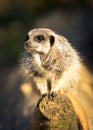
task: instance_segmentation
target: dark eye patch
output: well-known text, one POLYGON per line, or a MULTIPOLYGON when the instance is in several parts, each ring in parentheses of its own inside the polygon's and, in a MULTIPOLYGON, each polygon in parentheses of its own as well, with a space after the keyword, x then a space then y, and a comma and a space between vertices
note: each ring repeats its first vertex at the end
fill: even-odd
POLYGON ((51 35, 50 38, 50 46, 52 47, 53 46, 55 41, 55 37, 51 35))
POLYGON ((38 35, 36 36, 35 36, 34 40, 38 42, 40 42, 46 39, 44 37, 43 35, 38 35))

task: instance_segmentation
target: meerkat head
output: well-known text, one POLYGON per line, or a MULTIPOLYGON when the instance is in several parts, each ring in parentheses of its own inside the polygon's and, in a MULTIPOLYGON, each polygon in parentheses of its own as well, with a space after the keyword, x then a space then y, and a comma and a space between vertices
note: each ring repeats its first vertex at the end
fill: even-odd
POLYGON ((50 48, 54 45, 55 41, 55 35, 54 37, 55 34, 52 30, 44 28, 39 28, 41 29, 34 29, 28 32, 28 34, 26 38, 26 42, 24 44, 25 49, 29 52, 35 52, 45 54, 49 52, 50 48))

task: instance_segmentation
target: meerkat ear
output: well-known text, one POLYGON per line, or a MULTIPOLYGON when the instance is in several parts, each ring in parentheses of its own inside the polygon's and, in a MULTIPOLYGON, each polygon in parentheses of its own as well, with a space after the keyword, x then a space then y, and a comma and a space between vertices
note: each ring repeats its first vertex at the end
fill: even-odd
POLYGON ((50 46, 53 46, 55 41, 55 38, 52 34, 50 37, 50 46))

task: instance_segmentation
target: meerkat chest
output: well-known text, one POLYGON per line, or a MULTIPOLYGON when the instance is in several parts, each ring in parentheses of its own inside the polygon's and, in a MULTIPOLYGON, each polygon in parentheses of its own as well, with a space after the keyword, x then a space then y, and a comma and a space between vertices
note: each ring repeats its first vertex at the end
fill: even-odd
POLYGON ((33 57, 35 62, 37 65, 41 65, 40 55, 37 53, 33 53, 33 57))
POLYGON ((58 68, 57 64, 58 60, 54 55, 53 57, 53 53, 48 53, 50 54, 46 56, 42 56, 37 53, 33 53, 33 58, 35 63, 35 67, 36 73, 38 70, 38 74, 39 72, 42 76, 42 78, 49 79, 50 79, 54 78, 57 74, 56 75, 58 68))
POLYGON ((48 71, 52 71, 56 65, 58 60, 57 55, 59 55, 55 52, 57 51, 52 50, 51 49, 49 53, 45 55, 41 55, 41 59, 42 67, 43 67, 48 71))

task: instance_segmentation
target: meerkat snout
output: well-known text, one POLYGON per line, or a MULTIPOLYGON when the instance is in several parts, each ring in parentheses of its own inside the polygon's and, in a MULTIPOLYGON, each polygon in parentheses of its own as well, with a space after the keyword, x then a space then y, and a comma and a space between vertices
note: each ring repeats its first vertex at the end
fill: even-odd
POLYGON ((29 35, 27 35, 25 40, 24 47, 25 49, 29 47, 30 47, 31 42, 30 44, 29 39, 29 35))
POLYGON ((24 47, 25 49, 30 47, 31 44, 30 41, 26 41, 24 44, 24 47))

